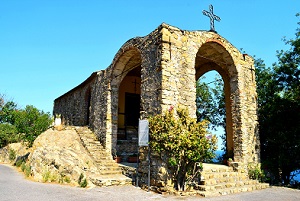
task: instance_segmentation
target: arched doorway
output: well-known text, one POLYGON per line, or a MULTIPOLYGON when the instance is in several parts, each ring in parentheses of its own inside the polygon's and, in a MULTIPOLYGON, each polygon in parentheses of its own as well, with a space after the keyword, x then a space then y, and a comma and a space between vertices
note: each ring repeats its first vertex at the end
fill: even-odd
POLYGON ((85 125, 89 126, 90 122, 90 115, 91 97, 92 97, 91 94, 91 88, 89 87, 86 92, 85 95, 85 100, 86 110, 85 121, 85 125))
POLYGON ((235 74, 236 70, 232 58, 225 48, 220 44, 216 42, 207 42, 200 47, 196 55, 195 63, 195 67, 196 75, 195 77, 196 81, 203 75, 208 72, 214 70, 218 72, 221 76, 223 80, 224 84, 225 101, 226 121, 226 153, 229 157, 234 158, 234 148, 233 129, 232 116, 232 106, 230 100, 232 84, 231 83, 232 78, 237 74, 235 74))
POLYGON ((141 55, 138 49, 132 47, 119 56, 118 60, 114 67, 112 86, 112 132, 112 153, 116 152, 117 155, 121 156, 123 161, 126 161, 130 155, 137 154, 138 150, 138 124, 140 116, 141 76, 141 55))
POLYGON ((141 67, 139 66, 128 72, 122 81, 119 87, 118 113, 118 140, 129 140, 136 139, 137 137, 138 123, 140 115, 140 97, 141 91, 140 87, 141 79, 141 67))

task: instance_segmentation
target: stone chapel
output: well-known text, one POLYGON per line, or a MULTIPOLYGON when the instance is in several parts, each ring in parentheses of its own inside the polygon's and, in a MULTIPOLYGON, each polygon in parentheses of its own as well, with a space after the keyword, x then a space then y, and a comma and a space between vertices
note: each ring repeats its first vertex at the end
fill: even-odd
POLYGON ((190 115, 196 118, 196 80, 207 72, 214 70, 220 74, 223 79, 224 83, 226 114, 226 132, 227 150, 233 153, 234 160, 246 167, 249 162, 260 163, 260 150, 257 115, 257 98, 253 57, 242 53, 227 40, 215 32, 209 31, 186 31, 164 23, 145 37, 136 37, 129 40, 118 50, 110 66, 103 70, 93 72, 85 81, 56 99, 54 103, 53 115, 61 115, 63 125, 88 126, 95 133, 107 152, 111 153, 115 148, 125 158, 138 150, 138 119, 145 119, 168 109, 172 106, 183 106, 188 108, 190 115))

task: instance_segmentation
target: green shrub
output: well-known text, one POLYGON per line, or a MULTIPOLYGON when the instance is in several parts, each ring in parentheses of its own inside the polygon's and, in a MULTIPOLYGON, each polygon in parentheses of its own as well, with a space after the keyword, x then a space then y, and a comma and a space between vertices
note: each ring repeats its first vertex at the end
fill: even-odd
POLYGON ((28 146, 31 147, 35 139, 43 132, 48 129, 52 122, 51 116, 49 113, 45 113, 32 106, 27 105, 25 109, 24 110, 20 110, 15 112, 15 121, 14 125, 16 126, 18 132, 23 134, 22 139, 26 142, 28 142, 28 146))
POLYGON ((260 164, 258 164, 250 163, 248 166, 248 175, 250 179, 259 180, 260 182, 264 182, 266 177, 265 176, 264 172, 261 168, 260 164))
POLYGON ((16 159, 16 151, 13 149, 9 149, 9 160, 12 161, 16 159))
POLYGON ((84 188, 87 187, 88 181, 87 183, 86 177, 85 179, 83 173, 81 173, 78 179, 78 185, 79 183, 80 187, 84 188))
POLYGON ((31 174, 31 167, 28 163, 28 165, 25 165, 24 174, 25 172, 26 177, 29 177, 31 174))
POLYGON ((22 162, 21 167, 22 172, 24 172, 26 167, 26 163, 24 162, 22 162))
POLYGON ((42 175, 42 181, 45 182, 49 181, 51 173, 49 172, 51 171, 46 170, 48 171, 44 171, 42 175))
POLYGON ((86 188, 88 183, 86 179, 86 178, 80 183, 80 187, 85 188, 86 188))
POLYGON ((70 177, 67 176, 62 173, 60 173, 58 180, 58 182, 62 184, 63 183, 70 183, 71 181, 70 177))
POLYGON ((185 182, 187 177, 192 171, 196 162, 208 162, 214 158, 214 152, 217 148, 217 138, 209 133, 207 130, 208 121, 196 122, 196 119, 190 117, 187 109, 177 108, 176 114, 175 116, 173 108, 171 108, 163 114, 157 115, 149 119, 150 136, 150 140, 149 144, 152 150, 160 155, 162 160, 166 163, 172 174, 172 178, 175 185, 175 189, 179 190, 179 189, 183 190, 185 182))
POLYGON ((23 160, 17 160, 15 164, 17 166, 15 167, 19 167, 25 162, 23 160))
POLYGON ((78 179, 78 184, 80 185, 81 182, 84 177, 85 176, 81 173, 78 179))
POLYGON ((13 143, 18 142, 20 137, 19 136, 17 133, 17 130, 15 126, 7 123, 1 123, 0 126, 0 148, 5 146, 9 144, 9 143, 13 143))
POLYGON ((64 182, 68 183, 72 182, 71 181, 70 177, 66 176, 64 178, 64 182))
POLYGON ((52 122, 53 121, 51 117, 50 113, 45 113, 39 110, 32 105, 28 105, 23 109, 18 109, 17 104, 12 101, 5 102, 4 96, 0 94, 0 148, 5 146, 10 143, 23 141, 27 142, 29 147, 31 147, 35 139, 43 132, 48 129, 52 122))

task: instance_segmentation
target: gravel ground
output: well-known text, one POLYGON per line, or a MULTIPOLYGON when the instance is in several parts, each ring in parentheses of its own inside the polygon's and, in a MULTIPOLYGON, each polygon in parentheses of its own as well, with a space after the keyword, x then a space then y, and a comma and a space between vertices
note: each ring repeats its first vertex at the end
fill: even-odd
POLYGON ((0 167, 0 201, 14 201, 18 200, 31 201, 56 201, 60 200, 67 201, 72 201, 99 200, 103 201, 116 200, 166 200, 193 200, 214 201, 232 201, 236 200, 243 201, 258 201, 262 200, 283 201, 300 201, 300 190, 296 190, 285 188, 273 187, 268 189, 225 196, 209 198, 195 197, 179 197, 167 195, 162 195, 151 192, 147 192, 133 186, 102 187, 102 188, 97 187, 89 189, 85 189, 54 184, 39 183, 24 179, 23 175, 10 166, 1 164, 0 167))

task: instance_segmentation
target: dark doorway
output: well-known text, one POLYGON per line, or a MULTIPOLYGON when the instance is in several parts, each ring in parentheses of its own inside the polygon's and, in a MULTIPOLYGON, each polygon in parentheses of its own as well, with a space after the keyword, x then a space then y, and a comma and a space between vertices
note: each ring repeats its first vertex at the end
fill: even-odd
POLYGON ((125 94, 125 123, 126 127, 129 126, 137 127, 139 122, 140 112, 140 94, 126 93, 125 94))
POLYGON ((86 114, 85 125, 89 126, 90 120, 89 122, 90 117, 90 113, 91 99, 91 89, 88 89, 86 93, 85 99, 86 103, 86 114))

